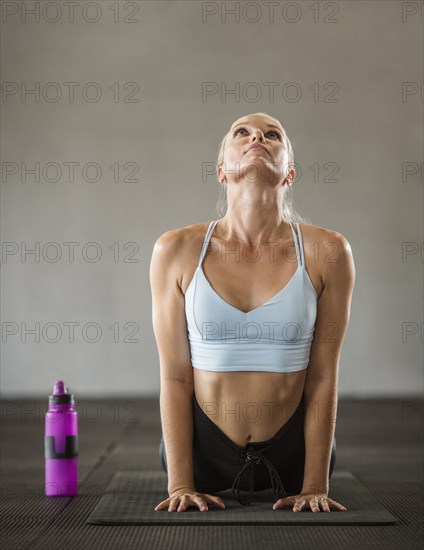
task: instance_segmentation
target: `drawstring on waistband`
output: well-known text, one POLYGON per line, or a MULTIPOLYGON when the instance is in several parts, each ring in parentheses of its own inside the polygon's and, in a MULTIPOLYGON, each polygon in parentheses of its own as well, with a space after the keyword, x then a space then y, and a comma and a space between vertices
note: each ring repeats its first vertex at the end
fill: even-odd
POLYGON ((281 498, 288 497, 280 477, 274 465, 263 455, 261 450, 255 450, 251 448, 246 453, 245 463, 234 480, 232 487, 232 492, 233 498, 243 505, 249 505, 251 496, 254 488, 254 477, 255 465, 262 462, 267 466, 269 473, 275 501, 281 498), (241 499, 239 486, 243 473, 250 468, 249 477, 249 493, 246 499, 241 499), (282 494, 280 498, 280 490, 282 494))

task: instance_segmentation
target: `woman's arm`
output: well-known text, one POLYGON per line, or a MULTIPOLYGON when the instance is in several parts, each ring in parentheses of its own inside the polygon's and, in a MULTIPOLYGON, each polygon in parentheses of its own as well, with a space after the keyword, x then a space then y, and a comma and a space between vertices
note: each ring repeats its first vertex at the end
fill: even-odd
POLYGON ((193 446, 192 396, 193 392, 189 385, 177 380, 169 380, 161 384, 160 403, 162 430, 166 454, 168 478, 168 491, 169 495, 180 489, 195 489, 193 474, 192 452, 193 446))
POLYGON ((155 243, 150 266, 150 281, 152 297, 152 314, 153 328, 160 358, 160 404, 162 431, 167 459, 168 487, 169 494, 180 488, 194 488, 192 455, 193 443, 193 429, 192 398, 194 391, 193 372, 191 362, 187 330, 184 299, 179 282, 181 271, 184 237, 180 230, 164 232, 155 243))
POLYGON ((341 348, 350 318, 350 308, 355 279, 355 269, 350 243, 338 232, 331 232, 331 243, 335 245, 335 255, 321 252, 322 250, 333 252, 330 247, 320 247, 324 287, 318 301, 318 309, 314 337, 311 348, 310 358, 305 385, 305 408, 304 430, 306 451, 304 477, 302 492, 328 492, 329 486, 328 474, 331 457, 331 451, 336 422, 338 371, 341 348), (325 261, 326 257, 333 257, 332 261, 325 261))

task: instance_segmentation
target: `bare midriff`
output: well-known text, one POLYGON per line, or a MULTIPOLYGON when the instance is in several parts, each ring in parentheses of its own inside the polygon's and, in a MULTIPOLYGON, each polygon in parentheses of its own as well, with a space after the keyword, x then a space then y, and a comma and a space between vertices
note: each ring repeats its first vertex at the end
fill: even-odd
POLYGON ((304 388, 307 370, 288 373, 263 372, 219 372, 207 371, 193 368, 195 398, 205 414, 228 438, 241 447, 249 443, 270 440, 295 412, 301 400, 304 388))

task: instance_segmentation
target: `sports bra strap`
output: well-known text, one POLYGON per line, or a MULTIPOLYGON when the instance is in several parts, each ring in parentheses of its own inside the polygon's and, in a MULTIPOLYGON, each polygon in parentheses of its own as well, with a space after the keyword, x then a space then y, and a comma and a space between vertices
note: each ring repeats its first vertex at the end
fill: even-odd
POLYGON ((299 266, 303 264, 303 256, 302 258, 301 248, 299 244, 299 239, 297 235, 297 231, 293 228, 293 224, 289 221, 292 232, 295 245, 297 260, 299 266))
POLYGON ((305 266, 304 253, 304 248, 301 230, 300 231, 299 223, 296 222, 297 230, 299 241, 299 245, 301 257, 301 262, 302 266, 305 266))
POLYGON ((210 238, 211 235, 215 226, 218 222, 220 220, 216 220, 211 222, 210 223, 204 239, 200 255, 198 266, 200 266, 201 265, 206 252, 209 244, 210 238))

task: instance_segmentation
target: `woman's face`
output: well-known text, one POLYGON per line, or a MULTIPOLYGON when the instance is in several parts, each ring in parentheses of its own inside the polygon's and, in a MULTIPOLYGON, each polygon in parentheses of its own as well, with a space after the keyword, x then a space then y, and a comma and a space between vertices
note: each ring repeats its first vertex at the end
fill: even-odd
POLYGON ((288 159, 288 151, 283 136, 283 129, 277 120, 261 115, 250 115, 237 120, 233 124, 227 137, 224 153, 223 165, 218 170, 218 176, 222 182, 225 176, 227 182, 246 179, 257 181, 261 180, 276 185, 282 182, 287 173, 288 159), (263 147, 256 147, 258 145, 263 147))

